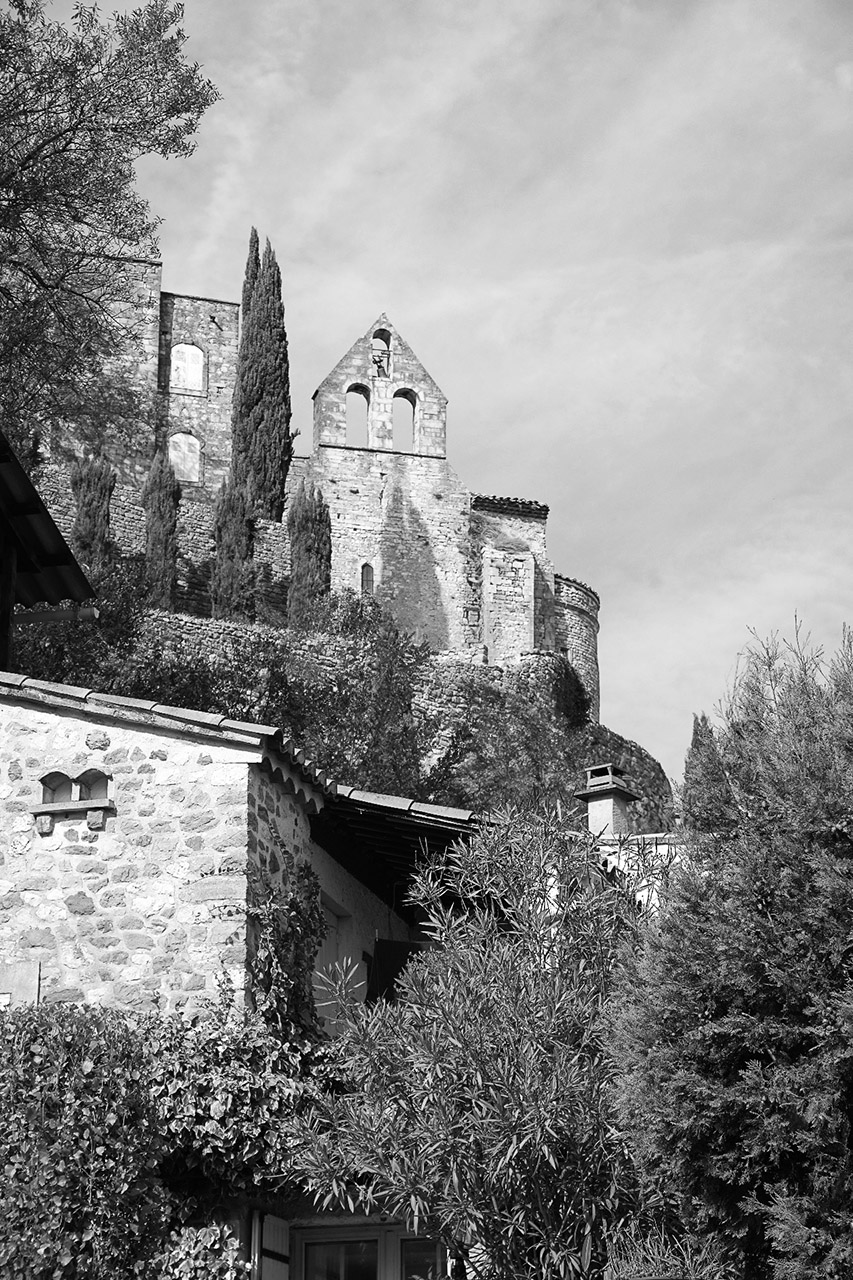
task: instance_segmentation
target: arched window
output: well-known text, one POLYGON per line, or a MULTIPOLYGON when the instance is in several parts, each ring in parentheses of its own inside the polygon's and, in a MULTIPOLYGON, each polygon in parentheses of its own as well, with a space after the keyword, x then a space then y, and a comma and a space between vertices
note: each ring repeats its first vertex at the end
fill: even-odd
POLYGON ((180 392, 204 392, 204 353, 201 348, 192 344, 180 343, 171 348, 170 390, 180 392))
POLYGON ((416 400, 415 393, 408 389, 402 389, 394 393, 393 402, 393 447, 395 451, 414 453, 414 419, 416 400))
POLYGON ((72 781, 67 775, 61 772, 52 772, 41 779, 42 789, 42 804, 49 804, 70 803, 72 799, 72 781))
POLYGON ((201 478, 201 447, 199 439, 188 432, 178 432, 169 437, 168 446, 169 458, 177 479, 183 482, 199 482, 201 478))
POLYGON ((363 563, 361 570, 361 593, 364 595, 374 595, 374 571, 371 563, 363 563))
POLYGON ((377 375, 386 377, 390 376, 390 345, 391 339, 390 330, 380 329, 374 333, 372 340, 372 359, 377 375))
POLYGON ((79 800, 106 800, 108 796, 108 776, 96 769, 90 769, 83 773, 77 780, 79 787, 79 800))
POLYGON ((368 447, 368 432, 367 428, 368 410, 370 396, 367 388, 359 384, 355 384, 348 388, 346 398, 347 427, 346 442, 348 447, 368 447))

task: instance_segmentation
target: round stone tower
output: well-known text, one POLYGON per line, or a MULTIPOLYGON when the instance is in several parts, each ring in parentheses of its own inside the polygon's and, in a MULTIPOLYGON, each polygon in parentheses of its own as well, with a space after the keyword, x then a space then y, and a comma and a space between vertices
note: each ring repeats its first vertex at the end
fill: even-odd
POLYGON ((590 720, 598 723, 600 710, 600 691, 597 640, 599 628, 598 616, 600 601, 595 591, 584 583, 556 573, 554 578, 555 638, 557 651, 565 654, 576 670, 590 698, 590 720))

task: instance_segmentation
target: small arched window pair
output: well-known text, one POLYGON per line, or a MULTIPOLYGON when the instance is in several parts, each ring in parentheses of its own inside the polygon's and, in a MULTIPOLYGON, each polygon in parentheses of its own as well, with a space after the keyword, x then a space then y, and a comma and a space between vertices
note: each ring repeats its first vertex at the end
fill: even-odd
POLYGON ((54 806, 66 804, 70 807, 84 807, 87 801, 107 801, 109 797, 109 777, 99 770, 89 769, 74 779, 62 772, 56 771, 50 773, 41 778, 42 790, 42 804, 54 806))

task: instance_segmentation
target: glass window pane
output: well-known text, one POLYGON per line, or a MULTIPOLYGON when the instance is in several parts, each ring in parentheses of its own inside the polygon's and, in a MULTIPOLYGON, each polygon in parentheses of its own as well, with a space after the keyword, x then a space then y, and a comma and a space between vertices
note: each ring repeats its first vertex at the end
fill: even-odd
POLYGON ((318 1243, 316 1244, 307 1244, 305 1250, 305 1280, 343 1280, 341 1249, 339 1243, 318 1243))
POLYGON ((401 1243, 401 1280, 435 1280, 438 1274, 437 1261, 437 1248, 435 1243, 424 1239, 403 1239, 401 1243))
POLYGON ((378 1262, 378 1240, 344 1241, 305 1244, 305 1280, 377 1280, 378 1262))

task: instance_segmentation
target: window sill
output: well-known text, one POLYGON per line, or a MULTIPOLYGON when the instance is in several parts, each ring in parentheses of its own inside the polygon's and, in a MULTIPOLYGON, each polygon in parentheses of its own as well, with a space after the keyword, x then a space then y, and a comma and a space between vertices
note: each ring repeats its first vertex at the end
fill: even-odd
POLYGON ((88 829, 93 831, 104 830, 107 816, 115 813, 115 805, 112 799, 107 798, 42 804, 29 809, 35 819, 38 835, 50 835, 54 828, 55 820, 62 817, 81 818, 85 816, 88 829))

